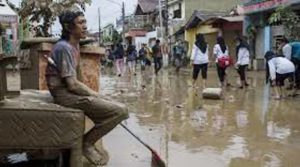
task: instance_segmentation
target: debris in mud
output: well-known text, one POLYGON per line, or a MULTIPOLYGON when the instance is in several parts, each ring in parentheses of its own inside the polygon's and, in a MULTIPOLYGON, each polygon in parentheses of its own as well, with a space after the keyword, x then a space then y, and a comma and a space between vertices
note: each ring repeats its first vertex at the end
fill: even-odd
POLYGON ((185 106, 181 105, 176 105, 176 108, 183 108, 185 106))
POLYGON ((120 90, 121 95, 122 94, 126 92, 124 90, 120 90))
POLYGON ((144 85, 142 85, 142 88, 145 89, 147 87, 144 85))
POLYGON ((134 153, 132 153, 131 156, 137 159, 140 158, 134 153))
POLYGON ((153 131, 152 127, 151 129, 150 127, 149 131, 153 131))
POLYGON ((235 99, 233 95, 231 95, 230 97, 229 95, 229 100, 227 101, 231 102, 234 102, 235 100, 235 99))

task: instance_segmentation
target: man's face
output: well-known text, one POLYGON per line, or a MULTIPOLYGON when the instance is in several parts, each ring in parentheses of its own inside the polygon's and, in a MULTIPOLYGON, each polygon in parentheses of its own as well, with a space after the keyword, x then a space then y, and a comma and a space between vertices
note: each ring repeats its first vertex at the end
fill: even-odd
POLYGON ((86 20, 84 16, 78 16, 74 21, 74 26, 72 30, 71 31, 71 36, 72 34, 75 38, 82 39, 86 38, 87 34, 87 31, 86 20))

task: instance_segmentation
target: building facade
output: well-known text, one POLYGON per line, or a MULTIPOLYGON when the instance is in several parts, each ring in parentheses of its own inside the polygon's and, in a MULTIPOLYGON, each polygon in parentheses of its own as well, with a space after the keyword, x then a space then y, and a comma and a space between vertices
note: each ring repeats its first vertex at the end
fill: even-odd
POLYGON ((267 51, 272 50, 276 50, 278 43, 277 41, 283 37, 285 33, 283 27, 279 25, 274 26, 270 25, 268 20, 277 7, 281 6, 285 6, 290 7, 294 10, 299 13, 300 9, 300 0, 244 0, 244 10, 245 14, 244 25, 244 29, 243 34, 252 37, 251 42, 250 40, 251 49, 254 55, 253 66, 255 70, 262 70, 265 68, 264 59, 264 55, 267 51))

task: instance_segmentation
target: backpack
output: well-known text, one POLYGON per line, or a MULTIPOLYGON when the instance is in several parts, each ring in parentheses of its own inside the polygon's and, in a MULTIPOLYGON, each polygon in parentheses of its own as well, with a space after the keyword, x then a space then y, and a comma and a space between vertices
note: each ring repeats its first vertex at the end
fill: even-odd
POLYGON ((223 56, 219 58, 218 59, 218 65, 219 67, 224 69, 225 68, 229 67, 229 66, 233 65, 233 61, 230 56, 223 56))

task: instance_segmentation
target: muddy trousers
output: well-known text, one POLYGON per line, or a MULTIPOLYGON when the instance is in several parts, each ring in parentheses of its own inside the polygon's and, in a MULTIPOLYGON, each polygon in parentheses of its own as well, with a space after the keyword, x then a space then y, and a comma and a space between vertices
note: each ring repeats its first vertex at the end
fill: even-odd
POLYGON ((201 70, 202 77, 203 79, 207 79, 207 75, 208 65, 207 63, 205 64, 194 64, 193 67, 193 79, 196 80, 197 80, 198 76, 201 70))
POLYGON ((226 73, 226 68, 222 68, 217 64, 216 63, 217 69, 217 71, 220 82, 223 83, 225 81, 226 73))
POLYGON ((154 57, 154 63, 155 73, 157 74, 162 67, 162 57, 154 57))
POLYGON ((128 113, 127 109, 124 105, 119 103, 106 100, 101 98, 92 97, 86 96, 88 97, 82 97, 74 96, 75 99, 71 99, 69 98, 73 98, 69 96, 67 97, 70 99, 60 100, 59 104, 67 107, 79 109, 83 111, 84 111, 85 115, 89 117, 94 123, 95 125, 84 137, 84 143, 90 144, 94 144, 101 138, 109 132, 124 120, 128 118, 128 113))
POLYGON ((238 70, 237 71, 240 77, 241 82, 242 81, 246 81, 246 72, 248 65, 239 65, 238 70))
POLYGON ((117 59, 115 63, 117 72, 118 75, 122 75, 124 70, 124 59, 117 59))

